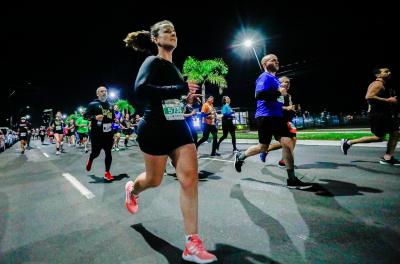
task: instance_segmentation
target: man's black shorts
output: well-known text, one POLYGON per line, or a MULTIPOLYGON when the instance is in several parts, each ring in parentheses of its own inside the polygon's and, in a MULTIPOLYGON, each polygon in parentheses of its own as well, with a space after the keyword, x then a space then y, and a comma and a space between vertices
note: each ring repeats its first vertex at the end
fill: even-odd
POLYGON ((277 140, 278 140, 282 137, 287 137, 292 138, 293 135, 289 131, 287 123, 282 117, 258 117, 257 119, 258 127, 258 131, 259 143, 262 144, 269 145, 272 139, 272 135, 277 140))

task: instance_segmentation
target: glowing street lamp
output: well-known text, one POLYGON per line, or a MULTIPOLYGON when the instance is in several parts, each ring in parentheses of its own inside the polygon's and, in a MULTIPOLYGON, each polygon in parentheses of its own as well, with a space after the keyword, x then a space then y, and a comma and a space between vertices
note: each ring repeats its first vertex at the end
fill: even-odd
POLYGON ((248 39, 244 41, 243 44, 244 46, 248 48, 251 47, 252 47, 253 43, 253 41, 249 39, 248 39))
POLYGON ((257 63, 262 73, 264 71, 262 67, 261 63, 256 51, 256 47, 257 49, 261 46, 265 53, 265 44, 267 39, 262 31, 255 28, 245 28, 243 27, 236 33, 233 42, 231 46, 232 48, 236 48, 236 52, 243 56, 246 54, 247 57, 252 54, 249 54, 250 50, 251 49, 257 61, 257 63))
POLYGON ((109 93, 110 100, 111 99, 112 100, 116 98, 117 96, 116 92, 112 91, 109 93))
POLYGON ((261 71, 263 71, 263 69, 261 65, 260 61, 256 52, 254 48, 253 41, 250 39, 246 39, 243 43, 243 45, 247 48, 252 48, 253 51, 259 66, 261 71))

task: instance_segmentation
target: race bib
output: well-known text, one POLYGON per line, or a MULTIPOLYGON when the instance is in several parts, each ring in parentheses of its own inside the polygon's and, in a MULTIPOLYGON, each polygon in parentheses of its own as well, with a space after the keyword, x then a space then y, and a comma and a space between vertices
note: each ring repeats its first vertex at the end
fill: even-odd
POLYGON ((184 120, 184 109, 183 105, 179 99, 170 99, 168 100, 164 100, 162 104, 164 115, 167 120, 184 120))
POLYGON ((25 134, 27 133, 24 132, 20 133, 20 135, 21 137, 25 137, 27 135, 25 134))
POLYGON ((40 135, 44 135, 44 132, 42 131, 41 130, 40 135))
POLYGON ((103 126, 103 132, 110 132, 112 127, 111 128, 111 123, 104 123, 103 126))
POLYGON ((56 130, 61 130, 62 129, 61 126, 56 126, 56 130))

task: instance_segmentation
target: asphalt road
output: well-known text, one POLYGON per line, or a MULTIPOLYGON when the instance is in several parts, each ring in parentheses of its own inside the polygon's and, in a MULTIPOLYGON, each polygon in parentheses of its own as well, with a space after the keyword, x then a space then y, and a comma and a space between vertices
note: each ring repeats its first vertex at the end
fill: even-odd
MULTIPOLYGON (((315 183, 315 187, 309 191, 292 190, 285 187, 286 172, 276 166, 281 154, 279 150, 269 154, 266 163, 260 162, 257 156, 247 159, 240 174, 234 170, 230 143, 221 144, 221 156, 210 160, 210 143, 200 146, 200 174, 207 179, 201 179, 199 184, 200 206, 200 235, 204 238, 207 248, 218 256, 220 263, 395 263, 400 259, 400 168, 379 164, 379 157, 384 154, 385 148, 353 147, 345 157, 337 146, 315 146, 299 145, 294 152, 298 178, 315 183)), ((95 161, 91 172, 87 173, 83 168, 88 156, 82 149, 69 148, 60 156, 55 156, 55 145, 40 145, 39 141, 34 141, 31 149, 21 156, 17 144, 7 151, 0 154, 0 263, 186 263, 180 259, 184 241, 184 235, 179 207, 179 184, 172 175, 166 175, 160 188, 147 190, 140 195, 140 211, 134 216, 128 214, 124 206, 124 185, 130 179, 134 179, 144 168, 142 154, 136 146, 113 153, 113 163, 111 171, 116 179, 110 183, 103 181, 104 165, 104 153, 95 161)), ((239 149, 245 149, 248 145, 240 144, 239 149)), ((168 173, 173 174, 173 168, 168 168, 168 173)))

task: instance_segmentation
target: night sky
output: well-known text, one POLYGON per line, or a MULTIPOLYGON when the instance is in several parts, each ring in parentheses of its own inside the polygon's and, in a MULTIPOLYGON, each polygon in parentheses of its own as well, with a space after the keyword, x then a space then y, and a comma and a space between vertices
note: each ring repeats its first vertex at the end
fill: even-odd
MULTIPOLYGON (((22 107, 30 105, 33 117, 39 119, 38 114, 45 108, 59 109, 66 113, 71 113, 80 105, 86 105, 95 98, 95 89, 101 85, 118 88, 122 97, 127 97, 145 55, 126 48, 122 40, 128 32, 144 29, 148 31, 152 24, 166 18, 175 24, 178 38, 178 46, 174 53, 174 63, 181 69, 186 56, 193 56, 199 59, 222 58, 229 66, 228 88, 224 93, 232 98, 232 107, 254 107, 254 81, 260 73, 254 54, 233 45, 238 34, 255 30, 260 32, 263 37, 255 48, 260 59, 265 53, 275 53, 279 58, 282 68, 292 79, 292 94, 295 103, 300 103, 305 110, 319 112, 324 108, 335 113, 361 111, 367 108, 364 98, 368 85, 373 79, 372 70, 376 67, 389 66, 394 76, 388 85, 398 89, 400 70, 397 63, 399 43, 394 37, 398 32, 395 21, 399 15, 394 7, 377 3, 373 5, 367 4, 363 7, 349 6, 347 2, 335 1, 330 4, 304 5, 273 4, 264 2, 242 1, 247 3, 231 3, 220 7, 203 2, 190 2, 190 6, 157 3, 148 1, 151 5, 139 8, 132 0, 129 5, 117 4, 102 4, 82 5, 59 2, 50 5, 32 1, 2 8, 0 17, 1 27, 1 50, 2 82, 1 97, 7 101, 0 106, 0 124, 12 114, 17 115, 22 107)), ((206 90, 216 96, 216 106, 220 106, 220 96, 214 86, 206 90)))

